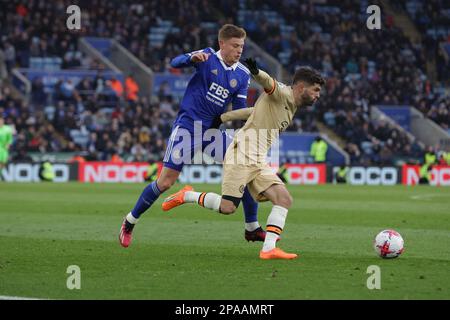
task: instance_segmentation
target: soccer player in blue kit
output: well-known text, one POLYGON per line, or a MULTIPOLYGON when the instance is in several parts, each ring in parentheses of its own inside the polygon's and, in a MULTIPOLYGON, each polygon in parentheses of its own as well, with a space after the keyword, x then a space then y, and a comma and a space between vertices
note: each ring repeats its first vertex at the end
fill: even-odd
MULTIPOLYGON (((195 67, 196 71, 190 80, 180 106, 180 110, 172 128, 172 133, 169 140, 163 162, 163 168, 158 179, 147 186, 143 191, 131 212, 126 215, 122 224, 119 236, 120 245, 127 247, 131 244, 133 228, 142 214, 149 209, 161 194, 171 188, 178 178, 186 160, 190 161, 198 149, 203 150, 211 142, 201 139, 202 134, 207 130, 217 125, 217 119, 224 113, 231 102, 233 110, 245 108, 248 88, 250 83, 250 72, 239 60, 242 54, 246 35, 245 30, 234 25, 226 24, 219 31, 218 37, 220 50, 216 52, 211 48, 196 51, 178 56, 171 61, 171 65, 176 68, 195 67), (183 143, 186 133, 191 137, 190 152, 184 155, 186 159, 180 160, 179 144, 183 143), (194 126, 201 121, 199 132, 194 126)), ((259 224, 257 218, 257 204, 246 188, 243 198, 243 204, 245 216, 245 240, 250 241, 264 241, 266 233, 259 224)), ((223 132, 223 141, 230 141, 223 132)), ((192 190, 188 185, 182 192, 192 190)), ((222 160, 227 146, 223 147, 222 160)))

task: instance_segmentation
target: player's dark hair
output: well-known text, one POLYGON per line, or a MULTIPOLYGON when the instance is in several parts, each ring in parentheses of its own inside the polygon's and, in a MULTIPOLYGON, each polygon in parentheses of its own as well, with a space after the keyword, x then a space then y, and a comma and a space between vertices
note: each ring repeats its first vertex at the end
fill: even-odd
POLYGON ((300 68, 296 70, 293 80, 293 84, 295 84, 300 81, 306 82, 309 85, 319 84, 321 86, 325 84, 325 80, 324 79, 317 70, 314 69, 309 67, 300 67, 300 68))
POLYGON ((218 35, 219 40, 227 40, 233 38, 245 38, 246 36, 246 32, 244 29, 234 25, 230 24, 226 24, 221 27, 221 28, 218 35))

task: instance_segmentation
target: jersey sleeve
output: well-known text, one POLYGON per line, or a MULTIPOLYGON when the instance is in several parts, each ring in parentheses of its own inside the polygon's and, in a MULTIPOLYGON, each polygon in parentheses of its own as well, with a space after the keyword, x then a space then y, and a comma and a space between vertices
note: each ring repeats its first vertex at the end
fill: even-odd
POLYGON ((245 108, 247 105, 247 98, 248 90, 250 83, 250 77, 249 77, 244 80, 245 82, 235 94, 233 97, 232 102, 232 109, 235 110, 245 108))
POLYGON ((273 100, 278 100, 282 99, 285 94, 286 96, 286 94, 285 90, 281 90, 287 86, 273 78, 265 72, 260 69, 259 72, 254 78, 261 86, 263 86, 265 93, 270 96, 273 100))
POLYGON ((255 81, 263 87, 265 92, 269 95, 273 94, 275 90, 276 82, 274 78, 273 78, 264 71, 260 69, 257 75, 253 75, 255 81))
POLYGON ((208 47, 208 48, 203 49, 194 51, 189 53, 182 54, 172 59, 170 65, 174 68, 178 68, 193 67, 197 68, 201 64, 199 63, 193 63, 191 60, 192 55, 199 52, 203 52, 211 54, 215 53, 213 49, 208 47))

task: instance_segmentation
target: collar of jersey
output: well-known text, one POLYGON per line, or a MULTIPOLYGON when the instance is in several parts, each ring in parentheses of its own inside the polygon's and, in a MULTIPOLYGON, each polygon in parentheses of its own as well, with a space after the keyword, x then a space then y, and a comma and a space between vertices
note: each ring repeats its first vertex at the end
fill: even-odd
POLYGON ((224 61, 221 55, 221 54, 220 50, 215 53, 215 54, 218 58, 220 62, 226 71, 227 70, 231 70, 235 71, 239 63, 240 62, 237 62, 231 66, 227 66, 227 65, 224 61))

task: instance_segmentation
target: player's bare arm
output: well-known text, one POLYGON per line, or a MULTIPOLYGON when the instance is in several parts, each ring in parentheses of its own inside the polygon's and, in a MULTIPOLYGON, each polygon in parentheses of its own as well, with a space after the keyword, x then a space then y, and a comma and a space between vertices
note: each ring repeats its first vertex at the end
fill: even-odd
POLYGON ((240 109, 231 111, 225 113, 220 116, 222 122, 232 121, 237 120, 247 120, 253 111, 255 109, 251 108, 242 108, 244 109, 240 109))

